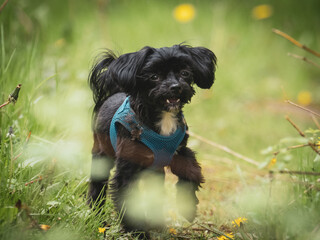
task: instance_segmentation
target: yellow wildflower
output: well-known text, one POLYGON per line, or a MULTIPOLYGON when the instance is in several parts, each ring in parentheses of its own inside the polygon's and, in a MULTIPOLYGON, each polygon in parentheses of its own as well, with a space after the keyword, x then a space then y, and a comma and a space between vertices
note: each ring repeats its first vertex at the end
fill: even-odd
POLYGON ((177 232, 174 228, 170 228, 169 231, 170 234, 173 235, 177 235, 177 232))
POLYGON ((238 218, 233 221, 232 222, 232 223, 234 227, 238 226, 239 227, 246 222, 247 222, 247 219, 242 217, 240 217, 238 218))
POLYGON ((252 17, 257 20, 265 19, 270 17, 272 14, 273 13, 272 8, 270 5, 262 4, 264 5, 259 5, 253 8, 252 11, 252 17))
MULTIPOLYGON (((319 141, 315 144, 317 145, 319 150, 320 150, 320 140, 319 141)), ((319 136, 319 140, 320 138, 319 136)))
POLYGON ((40 227, 42 230, 46 231, 50 229, 50 226, 49 225, 41 224, 40 227))
MULTIPOLYGON (((230 240, 228 238, 223 235, 220 236, 216 239, 221 240, 230 240)), ((234 239, 234 236, 232 232, 230 233, 226 233, 225 235, 232 239, 234 239)))
POLYGON ((103 233, 107 230, 105 228, 101 228, 99 227, 98 229, 99 233, 103 233))
POLYGON ((298 95, 297 99, 298 103, 305 106, 310 105, 310 104, 312 101, 312 94, 308 91, 302 91, 298 93, 298 95))
POLYGON ((193 5, 191 4, 179 4, 174 10, 173 14, 175 19, 180 22, 184 23, 189 22, 194 19, 195 15, 195 9, 193 5))
POLYGON ((275 165, 277 161, 276 157, 273 157, 269 163, 268 166, 268 168, 270 168, 275 165))

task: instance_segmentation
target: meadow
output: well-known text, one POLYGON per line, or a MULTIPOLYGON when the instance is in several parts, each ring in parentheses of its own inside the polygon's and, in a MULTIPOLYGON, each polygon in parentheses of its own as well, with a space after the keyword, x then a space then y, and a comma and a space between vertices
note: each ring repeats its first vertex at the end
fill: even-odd
MULTIPOLYGON (((170 46, 184 42, 193 46, 204 46, 215 52, 218 62, 215 82, 211 90, 198 89, 192 103, 185 107, 184 113, 192 134, 189 144, 196 152, 206 180, 198 194, 199 201, 198 215, 194 223, 188 223, 170 205, 166 210, 168 221, 167 229, 152 234, 154 239, 320 239, 320 73, 318 57, 275 33, 272 29, 279 29, 315 51, 320 51, 319 13, 320 3, 316 0, 311 0, 305 3, 295 0, 288 2, 272 0, 261 1, 215 0, 166 1, 146 0, 97 0, 39 1, 8 0, 0 9, 0 104, 5 103, 17 85, 21 84, 18 100, 0 108, 0 239, 136 239, 132 234, 123 232, 120 223, 120 216, 116 213, 109 198, 101 214, 93 211, 85 204, 91 165, 91 150, 92 144, 91 117, 93 106, 92 96, 87 80, 90 69, 97 55, 107 48, 119 54, 136 51, 147 45, 155 47, 170 46), (175 10, 178 4, 190 3, 192 7, 180 16, 175 10), (308 58, 302 61, 291 54, 308 58), (299 105, 289 104, 287 100, 299 105)), ((168 171, 166 182, 166 191, 169 199, 174 199, 176 178, 168 171)))

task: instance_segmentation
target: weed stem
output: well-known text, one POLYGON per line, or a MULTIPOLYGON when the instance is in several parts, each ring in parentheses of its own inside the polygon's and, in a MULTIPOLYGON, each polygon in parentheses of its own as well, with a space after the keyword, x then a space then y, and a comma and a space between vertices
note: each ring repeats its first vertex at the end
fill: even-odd
POLYGON ((296 40, 292 37, 285 33, 277 29, 272 29, 273 32, 283 37, 288 40, 292 43, 298 47, 303 49, 309 52, 318 57, 320 57, 320 53, 313 50, 302 44, 296 40))
POLYGON ((189 135, 203 142, 221 150, 230 154, 251 164, 256 165, 254 166, 259 166, 259 163, 254 160, 242 155, 241 154, 234 151, 227 147, 209 140, 201 136, 189 131, 189 135))
POLYGON ((292 102, 293 101, 287 100, 285 102, 290 104, 301 109, 310 113, 313 115, 318 116, 316 117, 320 117, 320 114, 317 113, 311 110, 301 106, 297 104, 292 102))
POLYGON ((312 61, 305 57, 297 55, 292 53, 288 53, 288 55, 294 58, 299 59, 308 63, 318 68, 320 68, 320 65, 312 61))
POLYGON ((286 120, 289 121, 292 126, 299 132, 300 136, 305 137, 305 135, 293 121, 287 116, 286 115, 286 120))

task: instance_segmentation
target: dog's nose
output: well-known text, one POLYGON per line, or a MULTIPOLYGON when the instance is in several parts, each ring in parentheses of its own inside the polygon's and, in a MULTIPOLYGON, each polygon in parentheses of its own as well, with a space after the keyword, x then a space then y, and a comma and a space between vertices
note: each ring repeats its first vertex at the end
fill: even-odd
POLYGON ((172 85, 168 88, 173 92, 176 93, 180 93, 182 89, 181 88, 180 84, 177 83, 172 85))

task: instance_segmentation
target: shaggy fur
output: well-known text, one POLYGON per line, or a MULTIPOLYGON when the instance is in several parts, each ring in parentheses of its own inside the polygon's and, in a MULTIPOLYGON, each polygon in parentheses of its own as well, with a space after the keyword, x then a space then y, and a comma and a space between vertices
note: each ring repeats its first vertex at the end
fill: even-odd
MULTIPOLYGON (((134 183, 140 173, 148 169, 153 164, 154 156, 151 150, 139 141, 139 132, 130 132, 121 125, 117 125, 117 153, 113 149, 109 138, 110 124, 113 116, 128 95, 130 98, 130 104, 138 119, 147 127, 160 134, 167 136, 174 132, 177 128, 186 124, 182 112, 183 105, 188 104, 195 93, 193 86, 195 83, 199 88, 208 89, 213 85, 216 62, 216 57, 211 50, 201 47, 192 47, 184 45, 177 45, 170 47, 157 48, 145 47, 139 51, 122 55, 117 57, 110 51, 106 52, 102 59, 93 66, 89 79, 95 102, 93 118, 93 129, 94 145, 92 151, 93 166, 97 161, 103 161, 107 167, 102 175, 96 176, 95 172, 92 173, 89 189, 89 205, 94 206, 96 202, 102 204, 109 184, 111 188, 110 193, 116 207, 119 211, 126 208, 124 199, 126 190, 134 183), (109 183, 109 174, 115 164, 115 174, 109 183)), ((183 189, 187 189, 188 197, 192 204, 188 213, 182 213, 187 220, 192 221, 196 215, 196 207, 198 200, 195 193, 204 181, 201 169, 192 150, 187 147, 188 134, 186 133, 169 166, 174 174, 178 176, 177 191, 177 201, 181 203, 185 201, 186 194, 180 194, 183 189)), ((123 223, 127 231, 147 230, 146 225, 128 217, 124 210, 123 223)), ((163 166, 152 170, 164 176, 163 166)))

